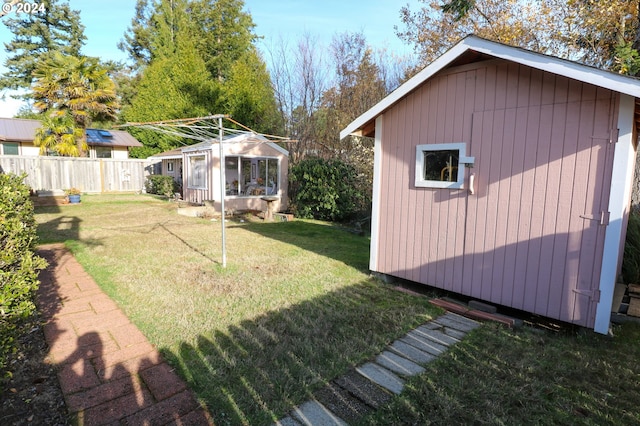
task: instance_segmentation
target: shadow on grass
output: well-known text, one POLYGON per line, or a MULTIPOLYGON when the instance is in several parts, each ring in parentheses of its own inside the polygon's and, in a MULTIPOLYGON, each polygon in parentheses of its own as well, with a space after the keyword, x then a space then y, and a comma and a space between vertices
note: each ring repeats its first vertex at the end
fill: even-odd
POLYGON ((480 328, 437 360, 427 365, 425 373, 411 380, 402 396, 380 410, 373 417, 365 418, 362 424, 373 425, 402 424, 430 424, 439 425, 462 424, 621 424, 640 424, 640 415, 637 409, 637 400, 640 393, 640 382, 627 379, 640 375, 640 368, 635 361, 640 354, 640 326, 628 324, 623 327, 614 339, 584 330, 577 331, 547 332, 536 329, 511 330, 495 325, 480 328))
POLYGON ((328 382, 381 352, 385 346, 408 330, 433 318, 437 310, 430 306, 427 298, 418 298, 399 292, 374 281, 367 281, 246 321, 225 331, 217 330, 208 335, 200 335, 195 342, 182 343, 177 351, 164 350, 163 354, 180 372, 200 398, 204 400, 216 424, 270 424, 282 417, 295 406, 307 400, 328 382))
POLYGON ((58 206, 47 206, 43 207, 35 207, 34 212, 36 219, 40 216, 55 215, 53 219, 44 222, 38 221, 37 232, 40 244, 63 242, 69 240, 78 240, 81 220, 79 217, 72 215, 62 215, 62 209, 58 206))
POLYGON ((340 261, 363 272, 368 269, 368 254, 369 238, 353 234, 344 230, 339 229, 328 224, 318 223, 310 221, 296 220, 289 222, 257 223, 252 223, 241 225, 243 229, 273 239, 297 246, 302 249, 330 258, 340 261))

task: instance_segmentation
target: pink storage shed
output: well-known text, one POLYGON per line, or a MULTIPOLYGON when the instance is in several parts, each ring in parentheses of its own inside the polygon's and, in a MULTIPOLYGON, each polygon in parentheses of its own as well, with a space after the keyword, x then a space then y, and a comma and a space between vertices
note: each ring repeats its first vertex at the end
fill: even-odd
POLYGON ((620 270, 635 161, 640 91, 639 80, 471 36, 470 35, 341 131, 341 139, 351 134, 375 137, 374 181, 370 270, 591 328, 602 334, 609 331, 614 285, 620 270))

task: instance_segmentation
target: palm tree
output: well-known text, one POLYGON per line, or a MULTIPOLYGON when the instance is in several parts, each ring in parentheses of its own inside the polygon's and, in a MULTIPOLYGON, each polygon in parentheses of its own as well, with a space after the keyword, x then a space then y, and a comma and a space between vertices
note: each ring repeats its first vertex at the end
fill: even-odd
POLYGON ((94 119, 107 120, 114 120, 119 106, 116 95, 114 83, 109 77, 105 68, 101 66, 97 58, 68 56, 56 51, 46 58, 39 64, 34 72, 35 82, 33 86, 34 107, 44 113, 55 111, 71 117, 77 128, 81 130, 81 136, 76 141, 78 156, 86 155, 86 129, 94 119))
MULTIPOLYGON (((61 156, 80 156, 81 152, 78 144, 78 140, 82 140, 83 130, 77 127, 73 119, 70 114, 59 111, 52 111, 51 113, 45 114, 42 123, 42 127, 36 130, 34 145, 40 147, 40 155, 52 152, 61 156)), ((85 142, 81 149, 86 152, 88 148, 85 142)))

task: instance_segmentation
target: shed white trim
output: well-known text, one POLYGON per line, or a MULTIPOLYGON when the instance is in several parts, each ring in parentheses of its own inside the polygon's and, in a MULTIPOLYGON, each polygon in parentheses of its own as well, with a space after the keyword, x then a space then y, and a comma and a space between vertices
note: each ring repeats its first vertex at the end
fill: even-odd
MULTIPOLYGON (((254 143, 259 144, 264 143, 287 157, 289 152, 260 134, 250 133, 243 133, 231 137, 223 138, 223 145, 235 143, 254 143)), ((217 146, 218 139, 211 139, 211 141, 199 143, 181 148, 183 152, 197 151, 208 148, 214 149, 214 146, 217 146)))
POLYGON ((422 84, 435 74, 445 68, 467 51, 472 51, 485 54, 563 76, 636 97, 640 97, 640 80, 580 64, 572 61, 566 60, 487 40, 471 35, 462 40, 425 68, 351 123, 339 133, 341 139, 351 134, 357 134, 364 126, 422 84))
POLYGON ((624 221, 629 207, 635 164, 635 152, 633 140, 635 98, 621 93, 617 124, 619 132, 618 140, 615 145, 612 176, 608 210, 610 214, 609 223, 606 230, 599 288, 600 292, 600 299, 597 306, 594 331, 605 335, 609 331, 612 303, 620 256, 622 256, 624 221))
POLYGON ((371 237, 370 238, 370 256, 369 267, 371 271, 378 271, 378 262, 380 214, 381 182, 382 156, 382 138, 383 122, 384 116, 380 116, 376 118, 375 126, 374 157, 373 188, 372 193, 371 237))

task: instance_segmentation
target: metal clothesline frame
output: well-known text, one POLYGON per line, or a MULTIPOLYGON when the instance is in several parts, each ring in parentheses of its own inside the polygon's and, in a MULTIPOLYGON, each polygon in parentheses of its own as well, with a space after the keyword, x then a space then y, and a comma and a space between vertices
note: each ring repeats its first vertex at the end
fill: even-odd
POLYGON ((221 219, 222 253, 222 267, 226 269, 226 237, 225 214, 225 162, 223 146, 225 131, 231 134, 242 134, 251 133, 265 137, 270 142, 292 142, 289 138, 258 133, 246 126, 234 120, 229 115, 217 114, 203 117, 177 119, 149 122, 130 122, 117 126, 118 128, 133 127, 154 131, 178 138, 197 140, 203 142, 211 142, 217 140, 219 144, 220 166, 221 219), (227 120, 244 130, 223 127, 223 120, 227 120))

